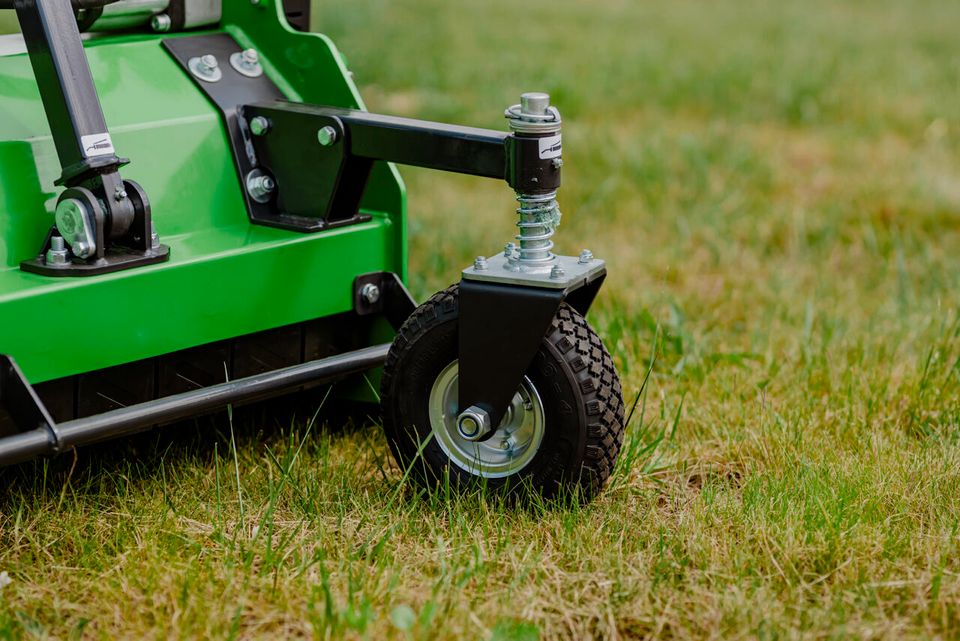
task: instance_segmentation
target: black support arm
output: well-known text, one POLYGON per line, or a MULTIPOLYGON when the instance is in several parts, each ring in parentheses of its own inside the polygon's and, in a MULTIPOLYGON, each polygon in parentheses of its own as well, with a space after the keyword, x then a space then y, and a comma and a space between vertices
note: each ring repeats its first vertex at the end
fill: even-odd
POLYGON ((362 111, 278 101, 242 106, 241 114, 249 132, 259 169, 274 180, 276 189, 268 196, 278 215, 323 219, 329 224, 355 219, 373 161, 384 161, 457 173, 505 180, 515 191, 529 194, 554 193, 560 185, 560 165, 541 153, 540 139, 511 133, 375 114, 362 111))

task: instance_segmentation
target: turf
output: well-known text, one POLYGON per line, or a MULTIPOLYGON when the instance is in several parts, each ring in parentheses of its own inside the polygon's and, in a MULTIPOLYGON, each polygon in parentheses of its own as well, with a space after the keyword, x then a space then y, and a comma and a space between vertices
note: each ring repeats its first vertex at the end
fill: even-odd
MULTIPOLYGON (((268 638, 304 636, 325 639, 960 638, 960 385, 960 294, 960 39, 960 4, 947 0, 644 2, 627 0, 557 1, 323 0, 316 23, 344 49, 371 110, 501 128, 501 112, 523 89, 549 90, 564 113, 566 141, 560 250, 577 253, 583 244, 610 263, 611 276, 591 317, 619 365, 629 403, 639 399, 612 485, 595 503, 511 507, 477 495, 414 491, 394 466, 375 421, 350 423, 265 416, 182 429, 80 454, 79 460, 27 466, 1 478, 0 545, 1 638, 268 638)), ((511 232, 513 201, 501 184, 405 170, 410 194, 413 289, 420 298, 450 283, 475 254, 496 252, 511 232)))

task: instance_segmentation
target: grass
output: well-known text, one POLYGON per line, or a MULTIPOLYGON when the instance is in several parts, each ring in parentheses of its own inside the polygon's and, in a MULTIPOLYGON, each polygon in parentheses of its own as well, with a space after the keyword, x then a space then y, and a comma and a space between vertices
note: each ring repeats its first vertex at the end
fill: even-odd
MULTIPOLYGON (((566 116, 564 218, 557 241, 567 254, 587 246, 610 263, 611 275, 591 318, 618 362, 630 402, 644 389, 613 484, 596 503, 510 507, 477 495, 419 493, 403 483, 374 421, 343 426, 328 420, 252 418, 159 434, 81 454, 78 462, 39 463, 7 474, 0 504, 0 568, 12 581, 0 590, 0 638, 142 637, 443 639, 838 638, 960 638, 960 282, 960 42, 956 37, 960 5, 946 0, 651 2, 620 0, 449 3, 438 0, 324 0, 316 20, 344 49, 371 110, 502 128, 501 110, 524 89, 549 90, 566 116)), ((420 298, 452 281, 462 264, 502 246, 513 223, 511 195, 499 184, 409 170, 413 288, 420 298)))

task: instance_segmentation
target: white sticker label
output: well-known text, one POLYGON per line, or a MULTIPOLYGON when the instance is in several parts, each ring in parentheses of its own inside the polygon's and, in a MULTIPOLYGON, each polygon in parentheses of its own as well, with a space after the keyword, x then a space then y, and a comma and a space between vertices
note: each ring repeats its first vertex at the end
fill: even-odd
POLYGON ((560 157, 562 152, 561 135, 539 138, 539 155, 540 159, 550 159, 560 157))
POLYGON ((86 135, 81 137, 81 144, 83 148, 84 156, 88 158, 99 156, 115 154, 115 150, 109 133, 102 133, 104 134, 86 135))

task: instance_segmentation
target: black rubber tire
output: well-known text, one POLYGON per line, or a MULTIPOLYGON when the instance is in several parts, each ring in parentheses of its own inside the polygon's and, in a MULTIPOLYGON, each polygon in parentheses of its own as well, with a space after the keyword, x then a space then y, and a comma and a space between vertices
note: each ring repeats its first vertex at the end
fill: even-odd
MULTIPOLYGON (((603 488, 612 471, 623 442, 624 407, 620 382, 612 360, 600 339, 578 312, 564 303, 554 318, 527 375, 540 396, 544 408, 545 434, 538 452, 523 469, 508 477, 485 479, 487 489, 508 494, 527 486, 548 499, 566 491, 588 502, 603 488)), ((458 355, 459 288, 455 285, 434 295, 409 317, 397 335, 388 356, 381 385, 381 400, 386 435, 393 453, 404 470, 410 469, 412 477, 428 486, 434 486, 449 474, 451 485, 458 488, 477 487, 479 477, 451 463, 436 439, 428 439, 431 433, 428 402, 431 388, 439 375, 458 355), (425 442, 421 458, 416 457, 420 446, 425 442)))

